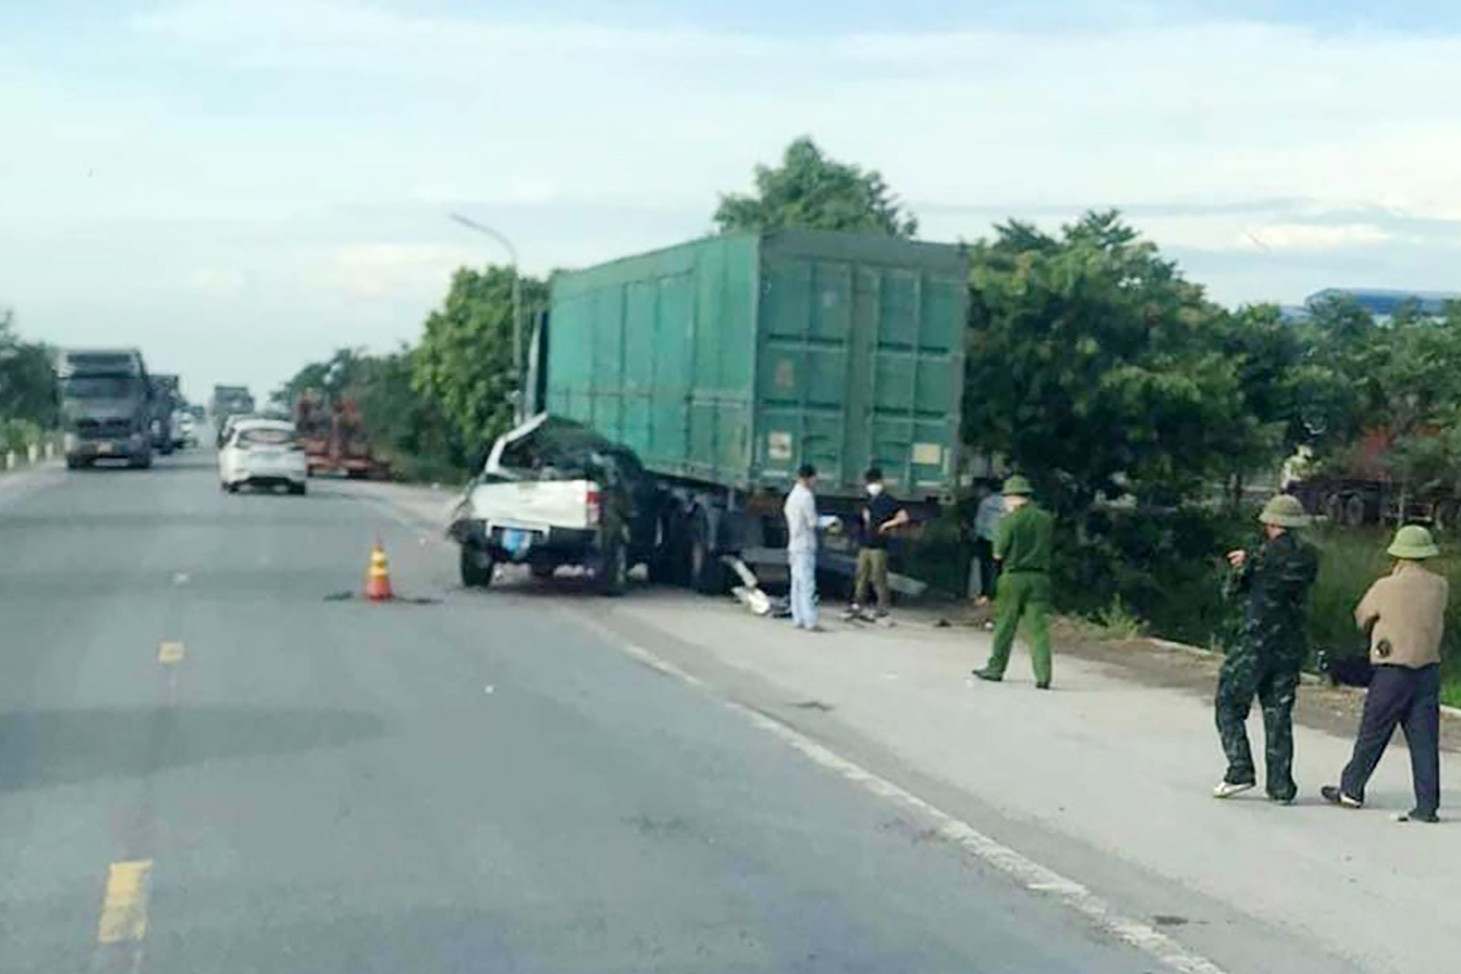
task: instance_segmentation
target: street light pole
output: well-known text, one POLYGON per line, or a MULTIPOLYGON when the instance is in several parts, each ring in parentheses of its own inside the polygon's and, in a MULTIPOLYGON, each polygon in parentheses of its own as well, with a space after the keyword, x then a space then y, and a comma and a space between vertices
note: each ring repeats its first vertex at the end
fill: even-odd
POLYGON ((500 243, 509 255, 512 278, 513 367, 517 398, 514 409, 515 422, 523 422, 528 391, 523 388, 524 372, 522 365, 523 345, 523 334, 521 280, 517 250, 509 239, 501 232, 456 213, 450 213, 450 219, 467 228, 487 236, 500 243))

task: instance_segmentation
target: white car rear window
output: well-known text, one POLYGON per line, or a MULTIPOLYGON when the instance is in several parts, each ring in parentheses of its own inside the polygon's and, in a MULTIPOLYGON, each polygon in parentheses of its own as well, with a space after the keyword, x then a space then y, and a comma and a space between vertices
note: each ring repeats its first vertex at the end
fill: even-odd
POLYGON ((241 430, 238 437, 239 445, 269 445, 274 446, 291 444, 295 436, 291 431, 280 429, 266 429, 241 430))

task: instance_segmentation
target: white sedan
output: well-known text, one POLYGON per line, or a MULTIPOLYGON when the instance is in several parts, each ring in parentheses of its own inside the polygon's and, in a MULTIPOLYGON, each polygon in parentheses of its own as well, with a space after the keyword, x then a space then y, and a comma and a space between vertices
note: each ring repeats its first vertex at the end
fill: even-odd
POLYGON ((244 419, 234 424, 219 454, 220 483, 223 489, 231 493, 237 492, 242 486, 285 487, 293 494, 304 495, 307 490, 307 460, 293 423, 266 419, 244 419))

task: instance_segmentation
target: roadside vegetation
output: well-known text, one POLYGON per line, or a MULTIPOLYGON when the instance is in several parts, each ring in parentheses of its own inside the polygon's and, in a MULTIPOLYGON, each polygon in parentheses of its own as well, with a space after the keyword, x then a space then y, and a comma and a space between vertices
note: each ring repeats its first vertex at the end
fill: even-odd
POLYGON ((58 414, 51 351, 44 345, 24 340, 17 329, 14 312, 0 306, 0 455, 12 452, 23 454, 29 447, 43 443, 47 435, 56 429, 58 414))
MULTIPOLYGON (((1220 649, 1234 633, 1233 607, 1221 598, 1224 550, 1256 539, 1248 484, 1273 482, 1281 462, 1302 447, 1311 452, 1314 471, 1347 470, 1363 441, 1374 473, 1413 491, 1461 479, 1461 307, 1436 320, 1405 306, 1383 324, 1344 299, 1319 303, 1302 322, 1287 321, 1273 304, 1223 309, 1116 212, 1093 212, 1057 229, 1011 219, 971 244, 971 297, 962 435, 969 452, 1028 475, 1061 524, 1059 591, 1063 609, 1126 633, 1142 632, 1220 649)), ((460 269, 440 307, 427 315, 418 343, 381 356, 350 349, 308 366, 275 394, 282 405, 306 387, 355 396, 380 449, 409 477, 461 483, 479 467, 493 438, 509 426, 518 380, 511 367, 512 269, 460 269)), ((832 159, 805 137, 792 143, 778 164, 756 167, 751 192, 723 194, 711 216, 720 232, 791 226, 914 236, 918 224, 878 173, 832 159)), ((1315 598, 1315 645, 1355 647, 1348 611, 1366 584, 1385 568, 1378 535, 1323 532, 1324 568, 1315 598)), ((925 529, 905 553, 905 567, 944 591, 962 593, 970 555, 966 513, 962 505, 925 529)), ((548 298, 544 280, 522 279, 526 320, 533 321, 548 298)), ((1461 694, 1461 652, 1453 643, 1448 662, 1452 700, 1461 694)))

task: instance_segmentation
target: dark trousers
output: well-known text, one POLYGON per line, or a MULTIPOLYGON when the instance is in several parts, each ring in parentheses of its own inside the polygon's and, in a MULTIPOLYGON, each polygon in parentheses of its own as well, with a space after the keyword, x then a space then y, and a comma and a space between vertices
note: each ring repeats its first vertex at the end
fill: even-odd
POLYGON ((1341 776, 1341 789, 1348 797, 1363 800, 1367 783, 1379 762, 1398 724, 1402 729, 1410 752, 1417 811, 1434 815, 1438 808, 1440 797, 1439 720, 1440 666, 1433 665, 1415 669, 1391 665, 1376 666, 1366 697, 1365 707, 1352 758, 1341 776))
POLYGON ((985 538, 976 538, 975 543, 975 552, 978 563, 980 578, 979 594, 988 599, 993 599, 996 593, 996 586, 998 571, 997 563, 994 558, 993 543, 985 538))

